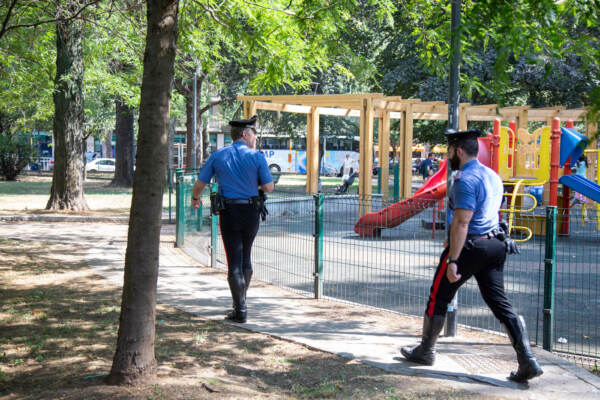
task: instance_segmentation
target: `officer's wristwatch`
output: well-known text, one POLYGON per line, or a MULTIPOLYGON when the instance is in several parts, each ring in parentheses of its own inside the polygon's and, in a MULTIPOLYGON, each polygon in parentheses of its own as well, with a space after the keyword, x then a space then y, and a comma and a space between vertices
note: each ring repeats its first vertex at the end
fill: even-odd
POLYGON ((448 265, 449 264, 453 263, 457 265, 458 265, 458 261, 457 260, 450 257, 448 257, 446 261, 448 265))
POLYGON ((192 200, 194 201, 198 201, 200 199, 192 196, 192 200))

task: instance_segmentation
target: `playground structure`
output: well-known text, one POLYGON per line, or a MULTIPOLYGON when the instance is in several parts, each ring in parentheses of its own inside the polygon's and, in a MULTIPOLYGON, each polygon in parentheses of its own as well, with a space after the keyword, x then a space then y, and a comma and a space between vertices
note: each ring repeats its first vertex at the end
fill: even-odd
MULTIPOLYGON (((412 166, 413 120, 448 120, 448 105, 441 101, 423 102, 418 99, 403 99, 397 96, 391 97, 378 93, 365 94, 250 96, 241 96, 237 99, 243 102, 244 117, 249 118, 260 110, 307 114, 306 150, 307 156, 306 194, 318 193, 318 169, 319 115, 327 115, 345 117, 358 117, 360 121, 359 208, 360 216, 371 213, 372 174, 374 139, 374 119, 378 119, 378 148, 389 148, 390 120, 395 119, 400 120, 400 144, 399 161, 400 171, 399 196, 408 200, 412 195, 412 166)), ((558 205, 558 191, 560 132, 560 119, 585 124, 585 137, 592 138, 598 129, 597 123, 586 121, 586 108, 566 109, 562 106, 534 109, 529 106, 499 107, 495 104, 487 105, 473 105, 461 102, 459 112, 459 129, 467 130, 469 121, 513 121, 508 128, 502 128, 498 122, 499 134, 489 139, 490 165, 498 165, 496 169, 513 188, 508 212, 515 216, 520 198, 533 196, 521 192, 524 186, 534 186, 543 182, 548 189, 544 192, 549 205, 558 205), (529 122, 543 122, 552 127, 557 120, 557 130, 547 128, 535 134, 535 138, 526 136, 529 122), (553 147, 546 147, 551 141, 557 147, 556 154, 553 147), (536 175, 529 174, 536 169, 536 175), (535 152, 533 148, 544 150, 535 152)), ((380 157, 381 189, 385 202, 389 191, 389 157, 380 157)), ((434 191, 431 185, 417 192, 424 200, 427 196, 440 197, 440 190, 434 191)), ((562 208, 568 208, 569 190, 568 186, 572 180, 567 179, 562 201, 562 208)), ((567 158, 562 175, 570 175, 570 162, 567 158)), ((595 151, 598 142, 594 140, 590 147, 595 151)), ((441 185, 441 179, 435 179, 435 183, 441 185)), ((405 203, 415 205, 420 202, 405 203)))
MULTIPOLYGON (((554 118, 551 127, 545 126, 531 133, 522 128, 517 131, 515 121, 503 127, 499 119, 494 120, 494 133, 479 139, 479 161, 495 170, 503 179, 507 201, 507 208, 499 210, 507 214, 510 233, 520 232, 522 238, 516 241, 528 241, 534 233, 541 234, 541 223, 535 224, 535 218, 522 219, 530 224, 518 225, 520 214, 533 211, 537 206, 537 200, 534 196, 523 191, 528 186, 549 186, 549 205, 558 205, 558 183, 563 184, 563 204, 565 217, 561 219, 560 233, 568 235, 569 201, 569 189, 573 189, 596 202, 597 211, 600 210, 600 180, 598 160, 596 157, 596 183, 578 175, 570 175, 570 168, 560 169, 572 159, 577 160, 590 140, 573 129, 573 120, 566 121, 566 128, 560 128, 560 119, 554 118), (522 207, 524 196, 532 199, 532 206, 522 207), (562 177, 558 180, 559 172, 562 177)), ((444 162, 439 171, 433 176, 410 198, 396 203, 377 212, 364 214, 356 223, 354 231, 362 236, 379 236, 381 229, 394 227, 433 205, 446 195, 446 163, 444 162)), ((600 213, 596 213, 597 226, 600 230, 600 213)), ((598 150, 586 150, 586 152, 598 153, 598 150)))

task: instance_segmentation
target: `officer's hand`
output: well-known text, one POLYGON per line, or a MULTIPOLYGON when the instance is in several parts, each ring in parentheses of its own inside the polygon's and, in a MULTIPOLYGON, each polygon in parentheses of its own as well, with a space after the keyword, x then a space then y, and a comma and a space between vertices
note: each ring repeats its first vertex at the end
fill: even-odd
POLYGON ((201 199, 196 200, 192 199, 192 207, 195 209, 199 209, 201 204, 201 199))
POLYGON ((456 264, 457 263, 450 263, 447 265, 447 269, 446 273, 447 277, 450 282, 450 283, 454 283, 460 280, 462 276, 461 274, 458 274, 457 269, 458 268, 456 264))
POLYGON ((508 238, 504 240, 505 248, 507 254, 520 254, 520 251, 518 247, 516 242, 512 239, 508 238))

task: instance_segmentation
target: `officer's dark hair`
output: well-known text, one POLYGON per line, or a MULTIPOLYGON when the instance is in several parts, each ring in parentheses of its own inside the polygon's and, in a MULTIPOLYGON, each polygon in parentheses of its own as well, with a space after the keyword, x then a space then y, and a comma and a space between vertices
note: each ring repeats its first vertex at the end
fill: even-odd
POLYGON ((241 127, 232 126, 231 129, 230 134, 232 141, 235 141, 241 138, 244 131, 244 130, 249 129, 253 129, 249 126, 241 127))
POLYGON ((456 148, 462 148, 465 153, 470 157, 474 157, 478 155, 478 149, 479 147, 477 137, 472 136, 465 137, 454 139, 449 143, 450 146, 454 146, 456 148))

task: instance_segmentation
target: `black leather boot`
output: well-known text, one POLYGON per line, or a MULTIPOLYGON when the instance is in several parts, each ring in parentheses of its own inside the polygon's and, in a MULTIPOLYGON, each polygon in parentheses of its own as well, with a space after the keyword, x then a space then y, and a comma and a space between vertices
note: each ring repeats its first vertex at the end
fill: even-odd
POLYGON ((245 287, 245 293, 247 293, 247 291, 250 285, 251 279, 253 275, 253 270, 251 269, 246 269, 245 271, 244 269, 245 287))
POLYGON ((402 347, 401 350, 402 355, 408 360, 414 362, 430 366, 434 364, 435 358, 435 345, 438 337, 444 325, 445 320, 445 316, 438 316, 430 317, 426 314, 424 317, 423 325, 422 340, 419 345, 411 347, 402 347))
POLYGON ((543 371, 539 365, 531 349, 526 328, 525 322, 521 316, 507 320, 504 325, 513 347, 517 354, 518 366, 518 370, 510 373, 509 379, 516 382, 525 382, 543 374, 543 371))
MULTIPOLYGON (((245 289, 245 297, 247 296, 247 292, 250 285, 251 279, 253 274, 253 270, 246 270, 244 271, 245 289)), ((232 300, 232 309, 235 310, 235 301, 232 300)))
POLYGON ((238 311, 234 310, 230 312, 227 315, 226 319, 239 323, 246 323, 247 319, 247 312, 245 311, 238 311))
POLYGON ((233 303, 233 310, 227 314, 226 318, 232 321, 240 323, 245 323, 247 318, 246 299, 246 286, 241 273, 237 275, 232 275, 228 277, 228 282, 230 287, 233 303))

